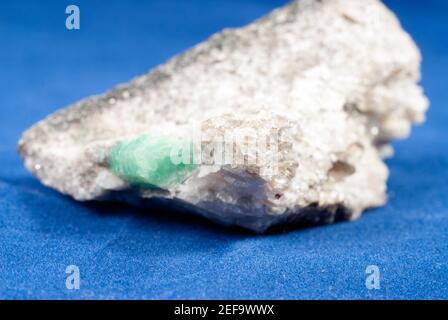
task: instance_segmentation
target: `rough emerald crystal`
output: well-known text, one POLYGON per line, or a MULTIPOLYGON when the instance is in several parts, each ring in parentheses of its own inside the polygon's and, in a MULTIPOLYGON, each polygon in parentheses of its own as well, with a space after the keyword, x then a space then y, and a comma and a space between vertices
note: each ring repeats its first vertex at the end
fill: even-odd
POLYGON ((185 142, 167 137, 152 137, 148 135, 143 136, 117 144, 111 151, 109 157, 109 164, 111 171, 119 177, 133 185, 136 185, 148 188, 167 188, 175 186, 185 181, 197 167, 194 163, 175 162, 175 156, 182 160, 183 156, 182 153, 185 142), (181 153, 174 156, 173 152, 181 153))

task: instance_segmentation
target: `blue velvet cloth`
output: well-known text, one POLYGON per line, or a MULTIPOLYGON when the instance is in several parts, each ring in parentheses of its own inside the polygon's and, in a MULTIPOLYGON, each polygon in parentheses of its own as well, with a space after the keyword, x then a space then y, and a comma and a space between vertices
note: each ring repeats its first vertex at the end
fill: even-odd
POLYGON ((311 298, 342 299, 448 298, 448 110, 447 106, 448 1, 390 0, 386 2, 399 16, 404 26, 413 36, 423 51, 423 84, 432 104, 426 125, 416 128, 408 140, 394 143, 397 155, 387 162, 391 170, 388 205, 365 214, 361 220, 322 227, 280 232, 257 236, 240 230, 222 228, 196 217, 172 216, 165 211, 145 212, 125 206, 89 205, 78 203, 43 186, 24 169, 16 151, 16 143, 22 131, 48 114, 81 98, 104 91, 150 69, 223 28, 241 26, 261 16, 286 1, 188 0, 121 1, 83 0, 75 1, 81 11, 81 30, 69 32, 65 27, 65 1, 0 1, 0 298, 59 298, 80 299, 143 298, 166 299, 200 298, 257 299, 311 298), (77 264, 81 275, 80 290, 67 290, 65 267, 77 264), (377 265, 380 270, 380 290, 368 290, 365 285, 367 265, 377 265))

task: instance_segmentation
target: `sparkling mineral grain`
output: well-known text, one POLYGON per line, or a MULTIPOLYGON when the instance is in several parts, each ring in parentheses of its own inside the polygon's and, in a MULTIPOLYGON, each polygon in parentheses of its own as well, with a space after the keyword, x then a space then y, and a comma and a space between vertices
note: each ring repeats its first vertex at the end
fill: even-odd
POLYGON ((412 124, 422 122, 428 103, 419 86, 421 56, 411 37, 403 31, 397 19, 379 0, 303 0, 293 2, 242 28, 225 30, 146 74, 105 94, 83 100, 48 117, 25 132, 19 143, 19 150, 27 168, 45 184, 80 201, 125 201, 144 206, 158 201, 199 214, 226 225, 237 225, 261 232, 273 225, 283 223, 328 223, 343 219, 355 219, 367 208, 383 205, 386 200, 386 181, 389 173, 382 159, 391 154, 390 140, 408 136, 412 124))

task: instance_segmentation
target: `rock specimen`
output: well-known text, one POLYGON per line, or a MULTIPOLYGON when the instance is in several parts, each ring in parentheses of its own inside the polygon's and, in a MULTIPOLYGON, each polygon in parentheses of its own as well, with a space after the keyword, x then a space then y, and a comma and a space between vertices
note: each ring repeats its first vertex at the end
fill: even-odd
POLYGON ((261 232, 275 224, 291 222, 328 223, 342 219, 356 219, 364 209, 385 204, 388 171, 382 159, 391 153, 390 140, 408 136, 412 123, 423 122, 428 103, 417 83, 420 77, 420 54, 409 35, 404 32, 396 18, 379 0, 303 0, 294 2, 241 29, 227 29, 144 75, 103 95, 88 98, 50 116, 25 132, 18 146, 27 168, 45 184, 80 201, 97 200, 124 200, 145 205, 157 201, 171 203, 227 225, 237 225, 261 232))

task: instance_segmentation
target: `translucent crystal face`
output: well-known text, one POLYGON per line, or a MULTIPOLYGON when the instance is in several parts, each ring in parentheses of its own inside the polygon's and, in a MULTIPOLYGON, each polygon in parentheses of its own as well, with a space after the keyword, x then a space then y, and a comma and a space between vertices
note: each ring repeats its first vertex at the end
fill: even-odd
POLYGON ((181 183, 187 179, 196 169, 197 165, 186 161, 182 161, 184 150, 189 150, 183 147, 186 143, 177 139, 164 136, 153 137, 149 135, 142 135, 140 137, 122 142, 115 146, 111 151, 109 155, 109 166, 112 172, 121 178, 132 184, 148 188, 168 188, 181 183))

